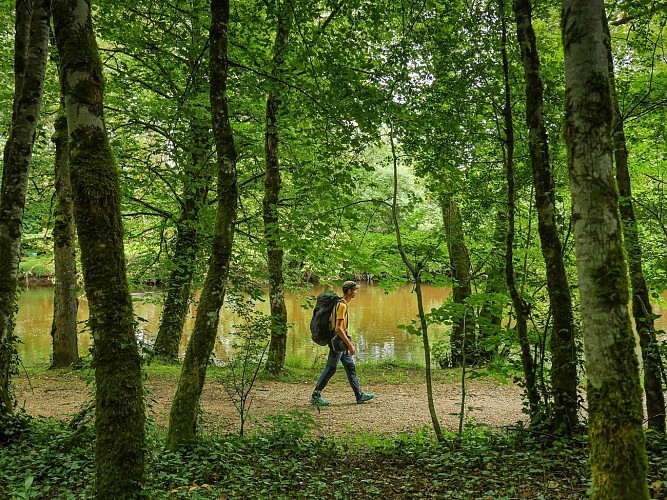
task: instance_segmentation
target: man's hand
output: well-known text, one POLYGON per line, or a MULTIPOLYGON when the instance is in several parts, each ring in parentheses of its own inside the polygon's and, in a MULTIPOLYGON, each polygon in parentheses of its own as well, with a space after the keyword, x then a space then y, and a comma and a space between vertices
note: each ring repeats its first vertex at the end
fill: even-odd
POLYGON ((353 344, 350 342, 349 348, 348 350, 350 355, 354 356, 356 354, 356 350, 353 344))

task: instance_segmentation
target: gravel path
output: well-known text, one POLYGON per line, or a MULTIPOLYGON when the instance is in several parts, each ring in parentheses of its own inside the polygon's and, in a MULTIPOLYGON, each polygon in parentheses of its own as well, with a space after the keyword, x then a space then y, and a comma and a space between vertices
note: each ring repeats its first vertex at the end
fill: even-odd
MULTIPOLYGON (((356 404, 351 390, 342 374, 342 380, 330 383, 323 395, 332 404, 324 408, 313 407, 309 402, 313 384, 299 383, 259 382, 255 385, 251 416, 260 420, 266 416, 294 411, 311 413, 324 434, 337 434, 371 432, 385 432, 391 434, 412 430, 431 423, 427 402, 425 384, 372 384, 372 380, 364 382, 364 391, 376 393, 376 399, 362 405, 356 404)), ((15 378, 19 403, 30 415, 40 415, 65 419, 77 412, 80 406, 89 399, 89 390, 78 376, 54 373, 30 378, 23 376, 15 378)), ((521 389, 512 385, 502 385, 487 381, 470 381, 467 388, 466 421, 497 427, 508 426, 526 418, 521 411, 521 389)), ((239 416, 221 385, 212 381, 207 381, 202 398, 205 426, 221 432, 235 432, 239 425, 239 416)), ((458 428, 461 391, 459 386, 446 383, 434 383, 434 399, 441 428, 454 431, 458 428)), ((145 385, 151 391, 149 411, 160 424, 166 421, 176 385, 163 380, 148 380, 145 385)))

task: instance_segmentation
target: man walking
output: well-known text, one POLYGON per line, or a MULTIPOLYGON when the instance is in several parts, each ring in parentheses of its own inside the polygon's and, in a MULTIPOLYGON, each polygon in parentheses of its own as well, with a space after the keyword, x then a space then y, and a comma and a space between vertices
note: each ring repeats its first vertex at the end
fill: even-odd
POLYGON ((357 290, 361 288, 355 281, 347 281, 342 284, 343 297, 336 305, 332 312, 331 323, 334 327, 336 335, 329 343, 329 352, 326 365, 318 380, 311 398, 312 403, 319 406, 326 406, 330 403, 320 395, 336 371, 338 362, 341 361, 345 369, 349 383, 354 392, 357 403, 364 403, 374 398, 374 394, 364 393, 360 387, 353 358, 356 350, 347 333, 348 327, 348 304, 357 294, 357 290))

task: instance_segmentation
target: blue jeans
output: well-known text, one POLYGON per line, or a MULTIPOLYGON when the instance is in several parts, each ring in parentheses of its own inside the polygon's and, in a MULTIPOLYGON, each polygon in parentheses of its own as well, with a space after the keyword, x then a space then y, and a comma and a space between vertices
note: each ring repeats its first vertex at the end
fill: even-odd
POLYGON ((362 396, 363 392, 360 387, 356 372, 356 367, 352 356, 347 351, 335 353, 329 345, 329 353, 326 365, 318 380, 314 391, 319 394, 326 386, 336 371, 338 362, 341 361, 345 369, 348 380, 357 400, 362 396))

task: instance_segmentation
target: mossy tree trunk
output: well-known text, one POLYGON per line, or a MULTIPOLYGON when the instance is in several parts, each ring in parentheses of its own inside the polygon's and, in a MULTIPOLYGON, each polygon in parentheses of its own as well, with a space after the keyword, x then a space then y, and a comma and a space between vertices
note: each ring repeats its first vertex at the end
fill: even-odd
POLYGON ((220 311, 225 295, 233 243, 237 209, 237 196, 236 153, 228 111, 227 94, 228 60, 227 56, 229 12, 229 0, 211 0, 210 57, 210 76, 211 86, 210 95, 213 129, 217 154, 217 212, 210 259, 198 308, 193 332, 189 341, 176 393, 171 407, 167 439, 167 448, 174 449, 194 442, 199 402, 209 360, 215 344, 220 311))
POLYGON ((556 221, 555 198, 549 156, 549 146, 544 119, 544 103, 540 61, 535 33, 532 24, 532 13, 531 0, 514 0, 513 5, 516 21, 518 39, 522 57, 526 87, 526 109, 533 183, 535 193, 541 249, 546 268, 547 289, 553 322, 550 344, 551 356, 551 376, 553 403, 550 413, 553 431, 571 434, 578 423, 577 364, 577 354, 574 336, 574 325, 571 296, 563 258, 563 252, 556 221))
MULTIPOLYGON (((453 299, 456 304, 465 304, 465 300, 471 296, 471 268, 470 259, 464 237, 463 224, 458 205, 451 195, 447 194, 441 197, 441 207, 447 242, 452 279, 453 299)), ((451 336, 451 358, 453 366, 462 366, 465 357, 467 363, 474 363, 477 359, 477 351, 476 347, 474 314, 470 310, 465 310, 464 314, 453 322, 451 336)))
MULTIPOLYGON (((498 210, 497 212, 491 254, 488 259, 487 272, 487 277, 484 290, 486 294, 495 294, 506 293, 507 287, 505 273, 505 251, 507 231, 507 214, 505 210, 498 210)), ((479 323, 479 332, 477 336, 478 355, 482 360, 489 361, 497 351, 490 339, 500 330, 502 323, 502 314, 498 314, 490 304, 485 304, 480 311, 480 318, 484 318, 479 323)))
MULTIPOLYGON (((27 61, 28 46, 30 38, 31 22, 31 1, 16 1, 15 12, 14 58, 14 89, 12 107, 12 124, 17 120, 27 61)), ((9 141, 6 141, 3 153, 3 164, 7 164, 8 160, 8 155, 11 150, 9 141)))
POLYGON ((634 337, 628 312, 629 288, 618 210, 618 197, 612 171, 612 155, 611 128, 613 117, 606 46, 606 17, 603 1, 563 0, 562 32, 565 60, 566 91, 565 100, 565 137, 567 145, 573 220, 586 360, 590 459, 592 470, 592 499, 649 499, 646 478, 647 462, 643 424, 642 399, 634 337))
POLYGON ((200 212, 205 203, 210 186, 210 168, 208 168, 208 152, 210 148, 210 141, 206 130, 197 119, 193 119, 193 150, 191 156, 191 163, 186 167, 184 192, 181 202, 181 213, 176 223, 176 237, 170 261, 171 271, 166 285, 165 299, 154 347, 155 355, 168 362, 177 362, 184 325, 190 302, 192 282, 196 265, 195 261, 199 252, 201 239, 199 223, 200 212))
POLYGON ((628 154, 624 129, 623 117, 616 97, 611 37, 607 24, 606 41, 614 118, 612 132, 617 185, 619 193, 619 210, 622 223, 624 247, 627 253, 630 281, 632 293, 632 313, 639 338, 643 362, 643 379, 646 402, 648 426, 661 434, 665 434, 665 400, 662 388, 663 365, 656 334, 652 307, 643 271, 642 254, 639 231, 634 212, 631 183, 628 165, 628 154))
POLYGON ((67 118, 59 115, 55 123, 55 133, 52 138, 55 145, 55 181, 56 201, 53 214, 54 220, 53 236, 54 240, 55 287, 54 292, 54 315, 51 334, 53 341, 53 352, 51 368, 69 367, 79 361, 77 334, 77 311, 78 307, 77 290, 77 277, 75 251, 75 233, 72 196, 69 168, 68 137, 67 118))
POLYGON ((75 219, 80 247, 85 290, 89 305, 89 321, 94 341, 96 446, 95 451, 95 477, 96 497, 100 499, 139 497, 144 471, 144 426, 145 418, 140 360, 136 339, 132 303, 127 282, 120 205, 119 175, 110 147, 103 117, 103 101, 104 85, 101 65, 92 24, 89 1, 85 0, 54 0, 53 7, 55 33, 61 67, 60 76, 66 111, 69 136, 70 167, 75 219))
POLYGON ((191 294, 191 285, 195 266, 194 261, 197 255, 198 237, 198 231, 194 226, 195 222, 185 211, 176 225, 176 236, 171 257, 169 263, 171 270, 165 286, 165 297, 158 330, 154 346, 154 355, 167 363, 178 363, 179 349, 191 294))
POLYGON ((19 255, 30 163, 43 94, 44 82, 48 53, 50 10, 50 0, 33 0, 32 2, 16 1, 15 67, 15 87, 11 128, 3 156, 3 168, 0 198, 0 415, 13 412, 13 398, 10 380, 18 359, 14 329, 14 307, 18 285, 19 255))
POLYGON ((502 30, 502 61, 504 80, 504 99, 503 112, 505 143, 503 150, 504 160, 506 170, 508 206, 508 228, 506 242, 505 267, 506 280, 516 317, 516 329, 521 351, 521 357, 525 380, 525 389, 529 407, 531 423, 536 423, 538 417, 540 400, 536 382, 536 372, 531 352, 531 348, 528 336, 527 322, 530 311, 528 304, 521 295, 516 285, 514 263, 515 213, 516 209, 514 179, 514 135, 513 116, 511 106, 511 87, 509 77, 509 66, 506 47, 507 43, 507 33, 505 17, 505 5, 504 0, 499 0, 498 4, 502 30))
POLYGON ((281 85, 278 81, 288 44, 291 25, 291 13, 288 2, 279 2, 277 14, 277 29, 273 50, 273 63, 271 88, 267 98, 265 144, 265 183, 263 205, 264 234, 267 248, 267 259, 269 279, 269 296, 271 316, 271 336, 266 365, 266 371, 276 376, 282 371, 286 356, 287 334, 287 312, 284 295, 283 258, 283 251, 281 239, 280 220, 278 207, 281 187, 281 177, 278 150, 279 137, 278 112, 281 102, 281 85))

